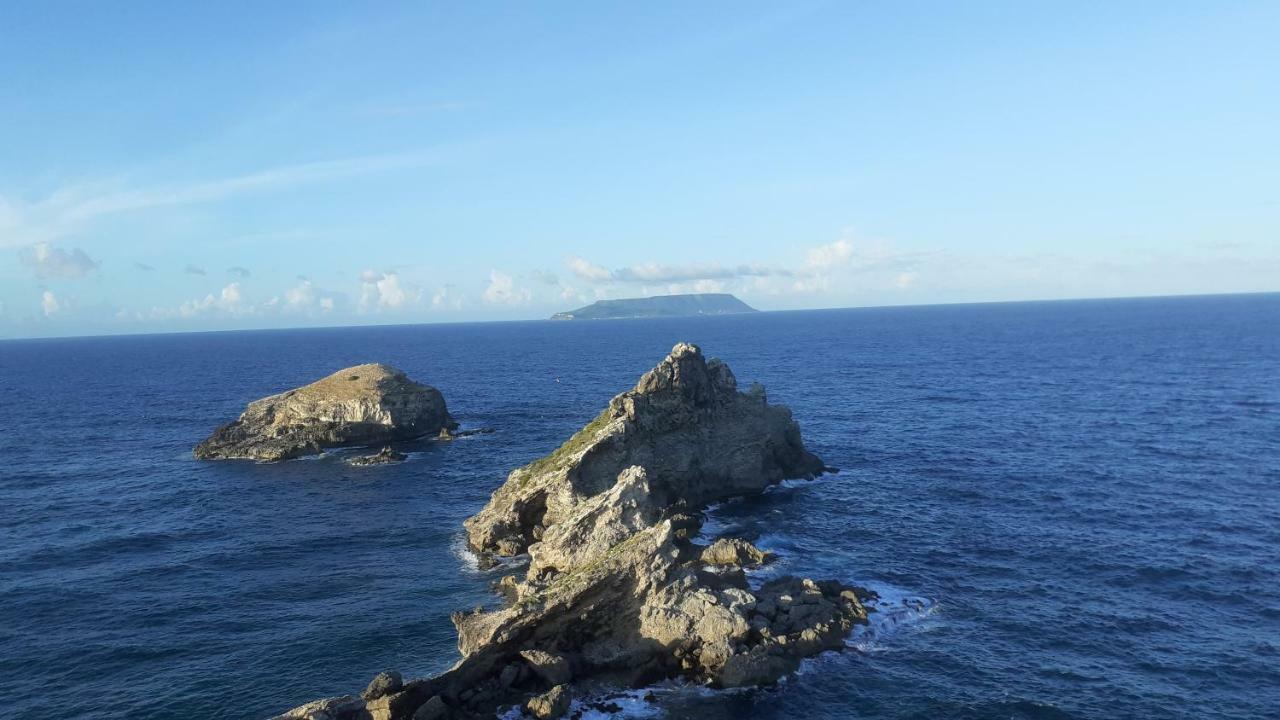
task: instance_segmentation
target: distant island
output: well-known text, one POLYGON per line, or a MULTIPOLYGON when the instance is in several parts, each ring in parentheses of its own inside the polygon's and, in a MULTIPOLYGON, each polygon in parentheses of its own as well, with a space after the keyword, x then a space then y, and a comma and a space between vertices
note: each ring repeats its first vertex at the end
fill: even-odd
POLYGON ((590 305, 571 311, 557 313, 550 319, 557 320, 606 319, 691 316, 700 315, 721 315, 758 312, 734 296, 726 293, 699 293, 598 301, 590 305))

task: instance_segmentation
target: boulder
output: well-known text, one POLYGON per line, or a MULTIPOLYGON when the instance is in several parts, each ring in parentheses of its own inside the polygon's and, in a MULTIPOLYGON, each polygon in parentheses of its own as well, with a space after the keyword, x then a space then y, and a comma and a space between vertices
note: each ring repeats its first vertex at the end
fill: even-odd
POLYGON ((222 459, 239 458, 270 462, 318 453, 328 447, 379 444, 437 433, 442 429, 456 427, 438 389, 412 381, 400 370, 381 364, 366 364, 345 369, 311 384, 252 402, 237 420, 221 427, 193 450, 197 459, 222 459))
POLYGON ((537 649, 527 649, 520 651, 520 655, 538 677, 548 684, 553 686, 567 684, 571 679, 571 671, 569 662, 562 656, 537 649))
POLYGON ((403 685, 402 677, 400 673, 392 671, 384 671, 375 676, 361 695, 366 702, 400 691, 403 685))
POLYGON ((538 720, 550 720, 563 716, 570 707, 570 695, 565 685, 557 685, 547 692, 531 698, 526 705, 526 709, 538 720))
POLYGON ((760 550, 748 541, 737 538, 720 538, 701 552, 701 561, 707 565, 725 566, 752 567, 762 565, 771 558, 772 554, 760 550))

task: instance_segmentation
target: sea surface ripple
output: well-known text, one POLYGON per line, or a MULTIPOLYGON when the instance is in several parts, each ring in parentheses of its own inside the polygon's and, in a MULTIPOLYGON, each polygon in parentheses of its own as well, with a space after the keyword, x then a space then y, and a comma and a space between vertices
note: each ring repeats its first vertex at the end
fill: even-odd
POLYGON ((782 555, 777 571, 856 581, 881 590, 893 605, 843 653, 820 656, 776 689, 721 693, 679 686, 657 689, 657 709, 631 698, 634 715, 679 718, 1273 718, 1280 705, 1280 295, 1260 295, 818 311, 660 320, 504 323, 247 332, 2 342, 0 350, 0 714, 17 718, 261 718, 310 699, 358 690, 380 669, 420 675, 441 671, 457 658, 449 612, 496 602, 488 587, 500 571, 480 572, 460 545, 460 522, 480 507, 510 469, 550 451, 683 339, 730 363, 741 383, 765 383, 771 401, 791 406, 810 447, 841 472, 716 507, 708 531, 741 533, 782 555), (191 447, 251 400, 369 360, 391 363, 440 388, 463 426, 493 426, 498 432, 449 443, 409 442, 410 461, 393 467, 351 468, 337 454, 274 465, 192 461, 191 447))

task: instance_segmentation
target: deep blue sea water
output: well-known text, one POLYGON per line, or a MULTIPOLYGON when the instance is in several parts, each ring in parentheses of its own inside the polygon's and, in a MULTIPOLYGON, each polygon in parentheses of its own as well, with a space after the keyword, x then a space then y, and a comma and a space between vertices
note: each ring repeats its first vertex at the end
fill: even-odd
POLYGON ((449 612, 492 602, 490 574, 477 571, 460 545, 460 525, 512 469, 552 449, 682 340, 693 341, 792 408, 810 447, 842 472, 716 508, 710 529, 749 535, 784 556, 778 570, 862 582, 895 598, 919 598, 915 611, 885 616, 847 652, 822 656, 778 689, 725 693, 675 689, 659 692, 659 715, 675 718, 1247 718, 1280 716, 1280 295, 843 310, 661 320, 506 323, 223 333, 2 342, 0 351, 0 716, 19 718, 261 718, 313 698, 358 690, 382 668, 419 676, 444 669, 457 658, 449 612), (441 389, 464 426, 493 426, 498 432, 450 443, 410 442, 411 460, 391 467, 348 468, 337 454, 274 465, 193 461, 190 448, 253 399, 316 379, 346 365, 388 362, 441 389))

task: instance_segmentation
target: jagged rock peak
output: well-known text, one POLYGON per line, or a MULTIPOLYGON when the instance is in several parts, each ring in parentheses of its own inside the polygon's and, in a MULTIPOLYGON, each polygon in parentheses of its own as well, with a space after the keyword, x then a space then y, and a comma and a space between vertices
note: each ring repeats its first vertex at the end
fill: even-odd
POLYGON ((658 511, 677 504, 696 506, 758 491, 787 478, 811 478, 824 470, 822 461, 804 448, 799 428, 786 407, 769 405, 762 390, 739 393, 733 373, 723 361, 705 359, 698 346, 681 342, 653 369, 643 375, 633 389, 614 397, 603 412, 552 453, 512 472, 482 511, 465 522, 470 546, 477 552, 511 556, 523 552, 552 526, 570 517, 582 503, 613 488, 628 467, 643 467, 652 491, 644 493, 649 510, 658 511))
POLYGON ((653 369, 643 375, 632 392, 638 395, 676 395, 696 405, 704 405, 733 396, 737 388, 736 379, 727 365, 717 359, 706 360, 697 345, 682 342, 675 345, 670 354, 653 369))
POLYGON ((275 461, 317 453, 329 447, 383 443, 437 433, 443 428, 454 427, 441 393, 433 387, 412 381, 403 371, 384 364, 364 364, 341 370, 313 383, 251 402, 237 420, 221 427, 194 449, 194 456, 200 459, 246 458, 262 461, 275 461))

